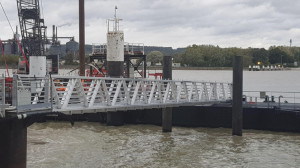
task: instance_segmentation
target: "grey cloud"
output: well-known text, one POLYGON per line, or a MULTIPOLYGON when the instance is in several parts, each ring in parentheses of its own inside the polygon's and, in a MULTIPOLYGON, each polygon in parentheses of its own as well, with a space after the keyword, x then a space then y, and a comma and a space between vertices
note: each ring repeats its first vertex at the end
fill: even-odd
MULTIPOLYGON (((180 37, 179 42, 175 45, 186 46, 193 42, 198 44, 207 42, 226 47, 226 44, 235 44, 239 47, 247 47, 252 45, 261 44, 261 47, 267 47, 271 44, 280 44, 287 38, 299 38, 298 31, 290 31, 300 28, 300 18, 299 14, 300 4, 299 0, 218 0, 125 0, 85 0, 86 12, 86 25, 95 26, 99 27, 98 29, 105 29, 105 20, 114 16, 114 6, 118 5, 118 16, 124 19, 123 23, 126 30, 130 30, 130 39, 138 41, 142 39, 147 43, 147 41, 155 41, 154 38, 160 39, 163 34, 164 40, 164 44, 159 45, 168 45, 168 39, 173 42, 175 37, 180 37), (139 35, 143 35, 143 37, 135 36, 132 31, 139 35), (226 38, 226 42, 223 42, 222 38, 226 38), (243 40, 246 36, 249 40, 243 40), (260 43, 264 39, 269 39, 260 43), (239 39, 240 43, 236 43, 239 39)), ((54 24, 67 26, 62 28, 61 33, 73 32, 77 32, 78 18, 78 0, 43 0, 43 8, 45 21, 48 27, 54 24)), ((7 12, 13 23, 18 23, 16 2, 9 0, 2 0, 7 12)), ((86 36, 93 39, 86 39, 87 42, 97 40, 98 37, 105 38, 105 32, 85 32, 95 34, 86 36)), ((300 45, 300 39, 293 40, 295 45, 300 45)), ((2 16, 0 14, 1 24, 4 24, 2 16)), ((97 31, 97 28, 92 29, 97 31)))

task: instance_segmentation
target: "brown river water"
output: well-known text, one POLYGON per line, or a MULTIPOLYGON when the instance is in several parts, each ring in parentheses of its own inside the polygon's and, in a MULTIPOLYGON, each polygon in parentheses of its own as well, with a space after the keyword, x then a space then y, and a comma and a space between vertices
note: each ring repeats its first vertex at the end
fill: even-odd
POLYGON ((81 122, 76 122, 72 128, 69 123, 63 122, 48 122, 46 123, 36 123, 28 128, 28 146, 27 167, 32 168, 76 168, 90 168, 131 167, 142 168, 146 167, 163 168, 176 167, 180 168, 197 167, 270 167, 274 168, 293 167, 299 167, 300 163, 300 134, 294 133, 282 133, 251 130, 244 130, 243 137, 231 136, 231 129, 217 128, 192 128, 174 127, 172 133, 162 133, 161 127, 149 125, 127 125, 119 127, 111 127, 103 125, 99 123, 81 122))

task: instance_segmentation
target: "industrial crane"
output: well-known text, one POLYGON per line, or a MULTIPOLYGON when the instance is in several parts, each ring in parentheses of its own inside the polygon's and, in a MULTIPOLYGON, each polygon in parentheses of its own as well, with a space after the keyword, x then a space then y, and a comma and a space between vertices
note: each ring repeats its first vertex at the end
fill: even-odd
MULTIPOLYGON (((24 57, 19 58, 19 64, 18 73, 29 73, 29 68, 27 60, 30 56, 46 56, 46 50, 45 48, 46 44, 50 44, 50 40, 47 37, 47 26, 45 26, 44 20, 41 16, 40 4, 39 0, 17 0, 17 4, 19 21, 21 32, 22 40, 22 44, 24 51, 24 57)), ((58 73, 58 55, 47 55, 47 61, 48 71, 51 71, 51 73, 58 73)), ((56 40, 54 37, 52 43, 55 43, 59 37, 58 38, 56 34, 56 40)))
POLYGON ((22 45, 24 50, 23 54, 24 57, 19 59, 19 64, 18 73, 28 73, 29 69, 27 59, 31 56, 43 56, 45 53, 45 44, 47 43, 46 32, 47 28, 44 24, 44 19, 41 18, 39 0, 17 0, 17 4, 19 21, 22 39, 22 45), (27 62, 27 66, 26 67, 25 61, 27 62))
POLYGON ((46 32, 47 28, 44 24, 44 20, 41 16, 40 9, 39 0, 17 0, 18 13, 21 32, 22 39, 22 43, 24 50, 24 52, 27 57, 30 56, 41 56, 45 54, 45 45, 47 42, 46 32))

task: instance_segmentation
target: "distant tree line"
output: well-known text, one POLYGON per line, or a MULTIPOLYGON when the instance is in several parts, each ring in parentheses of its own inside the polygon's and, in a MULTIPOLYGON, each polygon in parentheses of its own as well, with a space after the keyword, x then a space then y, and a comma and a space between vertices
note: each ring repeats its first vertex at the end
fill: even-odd
POLYGON ((150 54, 153 51, 158 51, 162 53, 164 55, 170 56, 174 56, 176 53, 180 53, 184 51, 186 49, 184 48, 180 48, 174 49, 171 47, 165 47, 149 46, 144 46, 144 51, 146 55, 150 54))
MULTIPOLYGON (((184 50, 180 53, 175 53, 173 57, 173 62, 179 63, 183 66, 198 67, 231 67, 232 65, 233 56, 239 55, 244 57, 244 66, 253 65, 257 65, 259 61, 263 65, 283 64, 287 66, 292 66, 295 61, 299 62, 300 58, 300 47, 274 46, 272 46, 267 50, 263 48, 245 48, 247 49, 232 47, 234 48, 222 48, 218 46, 210 45, 191 45, 184 50)), ((158 51, 152 51, 147 56, 147 61, 153 63, 162 62, 162 53, 158 51)))
MULTIPOLYGON (((18 63, 19 57, 18 55, 5 55, 7 65, 11 67, 15 67, 13 68, 17 67, 18 63)), ((5 66, 5 61, 2 55, 2 54, 1 52, 0 59, 0 64, 1 68, 4 68, 5 66)))

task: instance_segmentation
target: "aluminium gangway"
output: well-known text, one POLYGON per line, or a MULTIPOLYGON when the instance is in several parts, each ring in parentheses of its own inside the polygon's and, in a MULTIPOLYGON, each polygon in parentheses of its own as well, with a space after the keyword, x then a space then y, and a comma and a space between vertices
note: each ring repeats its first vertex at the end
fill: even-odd
POLYGON ((77 77, 55 76, 48 76, 41 78, 24 75, 14 75, 13 82, 13 97, 12 104, 15 108, 15 113, 29 113, 35 111, 42 111, 59 112, 70 115, 74 114, 91 113, 113 111, 121 111, 141 109, 146 109, 172 107, 191 105, 213 104, 230 100, 232 96, 232 83, 207 82, 191 81, 163 80, 142 79, 120 78, 77 77))

